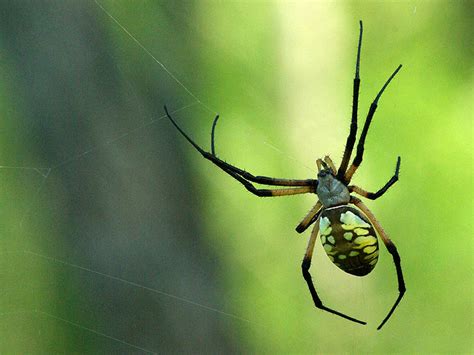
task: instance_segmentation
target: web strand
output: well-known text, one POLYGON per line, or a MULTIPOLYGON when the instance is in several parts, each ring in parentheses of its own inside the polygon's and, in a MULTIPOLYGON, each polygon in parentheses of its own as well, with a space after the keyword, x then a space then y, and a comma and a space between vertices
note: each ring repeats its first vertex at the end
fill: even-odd
POLYGON ((208 306, 201 304, 185 298, 181 297, 162 291, 139 284, 131 281, 107 274, 85 267, 67 262, 56 258, 25 250, 24 253, 38 257, 48 261, 67 266, 76 269, 85 271, 89 273, 95 274, 130 286, 148 291, 157 294, 161 295, 198 307, 229 317, 233 318, 237 320, 245 322, 252 323, 250 320, 246 319, 224 311, 208 306))
POLYGON ((64 318, 56 316, 47 312, 41 311, 36 309, 34 312, 45 316, 68 324, 77 328, 100 336, 106 338, 135 349, 140 350, 146 353, 157 354, 156 352, 143 348, 123 340, 93 329, 74 322, 68 320, 64 318))
POLYGON ((19 315, 23 315, 38 314, 70 325, 77 328, 97 335, 114 341, 121 344, 125 345, 128 347, 148 353, 153 354, 157 354, 157 353, 115 337, 82 325, 80 324, 52 314, 48 312, 43 311, 36 309, 32 310, 28 310, 19 310, 3 312, 0 313, 0 317, 5 317, 19 315))
POLYGON ((19 166, 6 166, 0 165, 0 169, 22 170, 30 170, 34 171, 43 177, 43 178, 47 178, 49 175, 51 171, 51 168, 39 168, 35 167, 19 166))
POLYGON ((133 35, 129 31, 108 11, 96 0, 93 0, 96 4, 107 16, 111 18, 113 22, 117 24, 122 31, 128 36, 149 56, 180 86, 193 98, 200 104, 213 114, 216 114, 216 111, 212 110, 210 107, 205 104, 192 92, 160 61, 133 35))
MULTIPOLYGON (((165 114, 155 119, 154 119, 115 137, 106 141, 102 145, 97 145, 74 156, 59 163, 51 168, 50 167, 50 171, 58 169, 78 160, 79 160, 101 148, 117 142, 139 131, 144 129, 149 126, 167 117, 165 114)), ((200 103, 194 102, 180 108, 173 111, 175 113, 184 110, 200 103)))

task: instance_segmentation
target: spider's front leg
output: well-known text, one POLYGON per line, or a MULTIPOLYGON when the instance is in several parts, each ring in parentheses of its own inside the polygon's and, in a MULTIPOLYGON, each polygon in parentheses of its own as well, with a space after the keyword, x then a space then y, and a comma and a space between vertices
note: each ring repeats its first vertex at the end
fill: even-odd
POLYGON ((345 173, 344 178, 345 182, 348 183, 351 181, 352 177, 362 162, 364 151, 365 140, 371 123, 376 110, 378 106, 378 102, 381 96, 389 84, 399 71, 403 65, 399 65, 389 78, 385 83, 370 106, 368 114, 361 133, 357 147, 356 154, 351 165, 345 173))
POLYGON ((311 275, 309 271, 311 264, 312 257, 315 243, 317 236, 319 232, 319 216, 316 221, 308 243, 307 249, 301 266, 302 270, 303 276, 307 284, 312 297, 314 303, 316 307, 320 309, 339 316, 348 320, 361 324, 365 325, 367 323, 356 319, 334 310, 323 305, 321 300, 318 295, 313 283, 311 275))
POLYGON ((352 152, 354 144, 355 144, 357 129, 358 103, 360 84, 360 77, 359 73, 360 63, 360 58, 362 41, 363 27, 362 21, 359 21, 360 27, 358 46, 357 51, 356 67, 355 74, 353 85, 353 100, 351 122, 349 135, 347 139, 342 161, 337 173, 338 179, 342 180, 347 169, 352 152))
POLYGON ((248 191, 257 196, 262 197, 269 197, 286 196, 300 194, 311 193, 315 192, 315 186, 303 186, 287 188, 273 189, 261 189, 257 188, 250 182, 238 174, 231 170, 222 168, 225 172, 234 178, 242 184, 248 191))
POLYGON ((391 178, 381 189, 374 193, 373 192, 369 192, 357 186, 353 185, 349 186, 350 193, 351 192, 355 192, 360 195, 372 200, 374 200, 382 196, 394 183, 398 181, 399 177, 399 173, 401 161, 400 155, 397 160, 396 168, 394 174, 391 178))
POLYGON ((232 177, 238 181, 250 192, 261 197, 266 197, 285 196, 308 193, 315 193, 317 180, 313 179, 300 180, 296 179, 285 179, 262 176, 256 176, 244 170, 230 164, 218 158, 215 152, 214 135, 215 137, 215 129, 219 116, 216 116, 213 122, 211 133, 211 152, 207 152, 191 139, 169 114, 166 105, 164 108, 167 116, 171 122, 180 133, 202 156, 216 165, 232 177), (260 189, 255 187, 252 183, 275 186, 286 186, 289 188, 275 189, 260 189))

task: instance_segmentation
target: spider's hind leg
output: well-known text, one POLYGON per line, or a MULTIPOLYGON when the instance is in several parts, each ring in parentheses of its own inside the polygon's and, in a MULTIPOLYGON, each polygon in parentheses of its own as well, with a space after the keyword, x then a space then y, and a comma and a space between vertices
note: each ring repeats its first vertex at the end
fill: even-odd
POLYGON ((356 319, 334 310, 323 305, 321 300, 318 295, 313 283, 311 275, 309 271, 311 264, 312 257, 315 243, 317 236, 319 232, 319 216, 315 223, 307 248, 301 267, 303 276, 306 282, 313 300, 315 307, 354 322, 365 325, 367 323, 356 319))
POLYGON ((390 254, 392 255, 393 261, 395 265, 397 276, 399 294, 396 300, 388 313, 381 323, 377 328, 379 331, 383 326, 389 319, 393 313, 403 297, 404 293, 406 292, 406 288, 403 275, 400 256, 395 245, 390 239, 378 221, 373 214, 365 205, 362 201, 357 198, 351 197, 351 202, 359 208, 367 217, 373 225, 381 238, 390 254))

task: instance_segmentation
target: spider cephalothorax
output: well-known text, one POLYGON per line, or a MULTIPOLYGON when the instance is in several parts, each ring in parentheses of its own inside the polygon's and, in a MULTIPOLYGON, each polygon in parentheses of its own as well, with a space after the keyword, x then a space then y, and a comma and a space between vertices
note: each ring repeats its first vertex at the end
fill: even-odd
POLYGON ((180 133, 206 158, 242 184, 249 192, 262 197, 284 196, 308 193, 315 193, 318 197, 318 201, 296 228, 297 233, 303 233, 309 226, 314 225, 302 264, 302 272, 316 307, 354 322, 362 324, 366 323, 324 306, 316 291, 309 271, 316 239, 319 234, 323 247, 331 261, 343 271, 356 276, 363 276, 369 273, 376 265, 379 253, 377 233, 392 256, 396 269, 399 294, 392 307, 377 329, 381 329, 390 317, 401 300, 406 290, 398 251, 376 218, 360 199, 350 194, 356 193, 364 197, 374 200, 383 195, 398 179, 401 159, 398 157, 394 174, 386 184, 374 194, 354 185, 349 185, 354 174, 362 161, 366 136, 380 98, 385 89, 400 69, 401 65, 394 71, 378 93, 371 105, 358 142, 355 156, 349 167, 349 163, 356 139, 359 89, 360 85, 359 69, 362 34, 362 22, 360 22, 360 32, 357 50, 356 71, 353 86, 353 100, 351 124, 341 164, 337 170, 329 156, 317 160, 319 178, 302 180, 296 179, 285 179, 254 175, 224 161, 217 157, 214 146, 214 132, 219 115, 214 120, 211 133, 211 152, 205 151, 198 145, 178 126, 165 107, 167 116, 180 133), (253 183, 271 186, 285 186, 285 188, 274 189, 262 189, 255 187, 253 183))
MULTIPOLYGON (((344 204, 348 204, 350 200, 350 194, 349 190, 345 184, 338 180, 331 168, 327 167, 322 169, 318 172, 318 184, 316 189, 316 193, 323 206, 327 208, 328 207, 344 204)), ((330 157, 326 157, 327 161, 330 157)))

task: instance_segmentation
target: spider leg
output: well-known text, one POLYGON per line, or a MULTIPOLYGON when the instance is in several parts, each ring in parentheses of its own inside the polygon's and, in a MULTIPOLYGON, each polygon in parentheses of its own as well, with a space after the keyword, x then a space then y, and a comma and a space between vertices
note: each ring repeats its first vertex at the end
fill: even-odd
POLYGON ((298 233, 303 233, 312 223, 316 221, 320 214, 322 205, 320 201, 317 201, 317 202, 295 229, 298 233))
POLYGON ((367 133, 373 117, 378 105, 378 101, 384 91, 388 85, 398 72, 401 69, 402 65, 399 65, 389 78, 385 83, 370 106, 368 114, 357 146, 357 150, 356 155, 349 169, 345 172, 344 179, 347 183, 349 183, 353 175, 362 162, 364 150, 364 146, 367 133))
POLYGON ((218 116, 214 119, 212 132, 211 133, 211 153, 204 150, 191 139, 180 127, 173 119, 165 106, 164 108, 167 116, 184 138, 205 158, 209 160, 227 173, 241 182, 243 182, 235 177, 238 175, 249 181, 261 184, 277 186, 310 186, 315 189, 318 180, 312 179, 301 180, 295 179, 285 179, 262 176, 256 176, 246 171, 227 163, 216 156, 214 146, 214 132, 218 117, 218 116), (235 174, 230 174, 231 171, 235 174))
POLYGON ((225 172, 234 178, 242 184, 248 191, 257 196, 262 197, 269 197, 286 196, 299 194, 310 193, 314 193, 316 189, 312 186, 302 186, 289 188, 271 189, 260 189, 256 188, 253 184, 238 174, 231 170, 222 168, 225 172))
POLYGON ((214 156, 216 156, 215 151, 215 130, 217 122, 219 118, 219 114, 218 116, 217 114, 213 122, 211 132, 211 154, 214 156))
POLYGON ((361 20, 360 23, 360 29, 356 63, 356 69, 355 76, 353 84, 353 96, 352 115, 351 119, 350 132, 346 144, 344 152, 342 161, 337 173, 338 179, 342 180, 347 169, 352 152, 355 142, 357 130, 358 101, 359 96, 360 80, 359 74, 360 60, 361 47, 363 30, 363 25, 361 20))
POLYGON ((337 172, 337 170, 331 158, 327 155, 324 158, 324 162, 326 162, 326 163, 331 169, 333 174, 335 175, 337 172))
POLYGON ((379 331, 383 326, 389 319, 400 302, 406 290, 403 274, 401 266, 401 260, 396 247, 390 239, 378 221, 373 214, 365 205, 361 200, 355 197, 351 197, 351 203, 352 203, 362 210, 374 226, 384 243, 387 249, 392 256, 396 269, 397 274, 398 286, 399 294, 395 302, 385 318, 377 328, 379 331))
POLYGON ((319 217, 318 217, 312 231, 301 267, 302 269, 303 276, 307 284, 313 300, 314 304, 318 308, 346 319, 360 324, 366 324, 366 322, 361 321, 334 310, 323 305, 323 304, 317 293, 312 280, 311 275, 309 271, 315 243, 317 236, 319 232, 319 217))
POLYGON ((369 199, 374 200, 382 196, 394 183, 398 181, 399 177, 399 171, 400 167, 401 159, 402 158, 398 157, 395 171, 394 175, 391 178, 381 189, 376 192, 375 193, 366 191, 359 187, 354 185, 349 186, 349 190, 352 192, 356 192, 356 193, 369 199))

